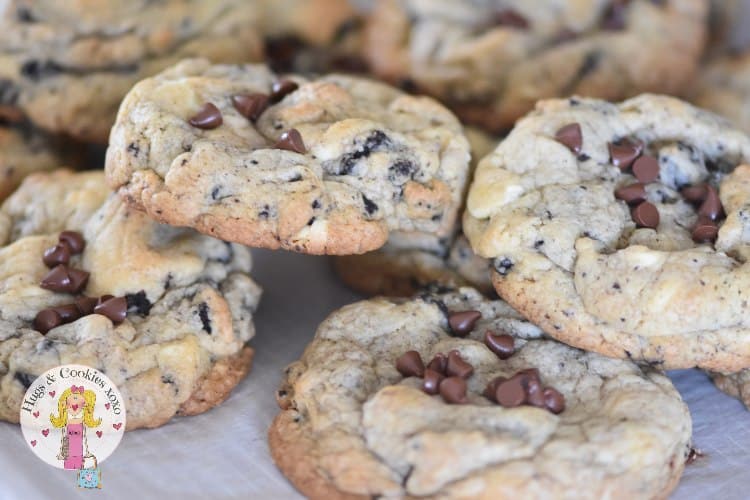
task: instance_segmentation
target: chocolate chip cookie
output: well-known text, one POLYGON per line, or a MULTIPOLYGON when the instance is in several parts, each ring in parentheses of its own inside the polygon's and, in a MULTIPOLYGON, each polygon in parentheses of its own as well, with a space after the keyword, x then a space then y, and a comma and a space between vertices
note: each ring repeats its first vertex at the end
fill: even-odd
POLYGON ((477 254, 494 260, 493 283, 500 296, 552 336, 577 347, 611 356, 650 362, 669 368, 699 367, 730 372, 750 366, 750 266, 750 216, 750 138, 715 115, 671 97, 644 95, 616 104, 581 98, 542 101, 478 167, 469 193, 463 228, 477 254))
POLYGON ((739 372, 729 373, 709 372, 710 377, 718 388, 729 395, 738 399, 750 410, 750 370, 743 370, 739 372))
MULTIPOLYGON (((487 294, 495 294, 490 280, 488 260, 475 255, 466 239, 457 227, 453 236, 446 238, 437 238, 428 234, 392 234, 385 246, 378 250, 361 255, 339 256, 334 258, 334 269, 345 284, 357 291, 370 295, 410 296, 419 290, 434 285, 452 287, 470 285, 487 294)), ((464 130, 471 147, 472 167, 496 146, 497 140, 479 130, 469 127, 464 130)))
POLYGON ((262 10, 260 0, 171 0, 156 2, 144 0, 118 0, 105 3, 78 0, 64 3, 46 0, 13 0, 4 3, 0 13, 0 24, 3 34, 0 44, 0 110, 25 113, 37 126, 93 142, 106 143, 119 104, 126 93, 140 79, 154 74, 186 57, 207 57, 217 62, 259 61, 262 55, 262 37, 258 34, 262 10))
POLYGON ((296 76, 281 78, 260 65, 211 65, 207 60, 188 60, 135 86, 124 101, 111 134, 106 163, 109 182, 130 205, 165 223, 190 227, 219 238, 257 247, 282 248, 312 254, 358 254, 381 247, 391 231, 432 233, 440 239, 453 231, 469 167, 469 147, 457 118, 431 98, 410 96, 386 85, 354 77, 331 75, 311 80, 296 76))
POLYGON ((643 92, 678 93, 689 83, 705 44, 708 0, 609 0, 525 1, 521 0, 456 2, 451 0, 380 0, 369 18, 365 44, 366 57, 373 71, 382 77, 437 96, 455 110, 463 120, 498 131, 508 128, 540 99, 578 94, 609 99, 619 99, 643 92))
POLYGON ((747 104, 750 97, 750 52, 742 54, 725 56, 712 61, 702 69, 701 74, 690 100, 700 106, 718 113, 727 118, 747 133, 750 133, 750 108, 747 104))
POLYGON ((572 348, 548 338, 502 301, 487 301, 474 289, 464 288, 452 293, 422 296, 411 300, 374 299, 347 306, 326 318, 300 360, 288 367, 277 398, 282 410, 269 431, 271 453, 280 469, 302 493, 313 499, 390 497, 397 498, 665 498, 677 483, 690 449, 691 421, 688 409, 666 376, 652 369, 572 348))
POLYGON ((124 395, 129 429, 160 426, 175 416, 201 413, 222 402, 249 370, 253 352, 246 344, 254 334, 252 319, 261 291, 249 276, 251 261, 249 249, 214 239, 190 230, 161 225, 127 206, 115 195, 108 192, 102 171, 73 174, 67 170, 46 174, 32 174, 0 208, 0 419, 17 423, 24 393, 35 377, 52 367, 70 363, 90 365, 106 373, 124 395))
POLYGON ((62 166, 69 157, 64 155, 58 146, 57 141, 44 134, 25 126, 13 126, 0 123, 0 204, 17 187, 26 176, 34 172, 50 170, 62 166))

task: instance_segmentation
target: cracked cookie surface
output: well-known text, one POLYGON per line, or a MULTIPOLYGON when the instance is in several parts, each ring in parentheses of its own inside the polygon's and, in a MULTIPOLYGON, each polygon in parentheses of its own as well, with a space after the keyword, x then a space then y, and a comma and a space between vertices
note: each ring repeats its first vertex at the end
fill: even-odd
POLYGON ((268 433, 273 457, 279 468, 309 498, 370 498, 379 496, 405 498, 665 498, 680 478, 689 448, 691 425, 688 409, 665 375, 625 360, 617 360, 578 350, 550 339, 502 301, 487 301, 475 289, 463 288, 455 292, 406 300, 373 299, 349 305, 333 313, 321 324, 301 359, 288 367, 277 398, 282 410, 268 433), (455 350, 475 368, 468 380, 468 404, 445 404, 439 395, 429 396, 422 391, 420 378, 402 376, 396 367, 397 359, 410 349, 418 352, 425 363, 434 355, 455 350), (567 407, 557 415, 532 406, 506 408, 495 405, 481 394, 490 379, 534 367, 539 369, 541 381, 563 393, 567 407), (454 311, 477 310, 482 316, 465 338, 451 336, 447 315, 454 311), (513 336, 516 354, 502 361, 482 341, 485 331, 502 332, 513 336))
POLYGON ((48 0, 15 0, 4 3, 0 13, 0 26, 4 32, 0 44, 0 109, 14 113, 21 111, 38 126, 51 131, 68 134, 82 140, 105 143, 121 100, 137 81, 154 74, 186 57, 206 57, 218 62, 243 62, 260 60, 263 51, 262 37, 257 34, 262 10, 260 0, 171 0, 156 2, 144 0, 124 0, 108 1, 105 7, 99 1, 77 0, 62 3, 48 0))
POLYGON ((607 99, 620 99, 644 92, 680 93, 689 82, 704 48, 708 0, 623 1, 589 0, 509 0, 501 2, 486 0, 459 2, 448 0, 380 0, 370 18, 365 45, 366 56, 374 73, 389 80, 405 82, 439 98, 450 105, 463 120, 497 131, 510 128, 515 120, 532 109, 536 100, 578 94, 607 99))
POLYGON ((535 111, 521 120, 496 150, 480 162, 468 198, 463 228, 477 254, 494 260, 493 283, 500 296, 552 336, 577 347, 613 356, 651 362, 667 368, 698 367, 731 372, 750 366, 750 268, 746 258, 750 255, 750 168, 750 138, 719 117, 671 97, 644 95, 617 104, 591 99, 576 98, 539 102, 535 111), (703 243, 698 232, 706 207, 713 216, 701 230, 713 229, 713 238, 703 243), (712 194, 698 207, 691 202, 689 192, 699 187, 712 194), (654 173, 635 198, 620 191, 622 187, 638 187, 636 181, 654 173), (616 162, 633 162, 622 155, 635 149, 643 149, 632 167, 618 168, 616 162), (578 125, 580 134, 557 140, 556 136, 566 127, 578 125), (655 219, 645 220, 639 212, 642 205, 657 213, 655 219), (641 159, 649 169, 635 172, 641 159))
POLYGON ((750 133, 750 107, 747 103, 750 99, 750 53, 745 53, 741 55, 732 55, 715 59, 704 67, 694 91, 691 95, 691 101, 697 105, 718 113, 727 118, 747 133, 750 133))
POLYGON ((331 75, 312 80, 289 76, 290 93, 271 92, 279 78, 262 65, 210 65, 206 60, 188 60, 135 86, 124 101, 110 139, 106 167, 109 182, 129 204, 164 222, 193 228, 220 238, 258 247, 279 248, 314 254, 359 254, 383 246, 390 231, 429 232, 440 238, 452 232, 468 174, 469 148, 457 118, 431 98, 409 96, 384 84, 342 75, 331 75), (272 100, 251 120, 233 105, 233 96, 249 96, 257 93, 272 100), (219 125, 206 130, 188 123, 208 102, 214 105, 221 118, 219 125), (284 138, 294 130, 300 133, 296 142, 284 138))
POLYGON ((36 376, 60 364, 76 363, 92 366, 107 374, 125 397, 128 429, 161 426, 174 416, 201 413, 222 402, 249 370, 253 352, 246 344, 254 334, 252 317, 262 291, 249 277, 251 264, 250 249, 211 238, 190 230, 161 225, 123 204, 117 196, 108 192, 102 171, 76 174, 62 170, 47 174, 32 174, 0 208, 0 419, 17 423, 23 395, 36 376), (94 297, 109 294, 127 299, 127 318, 117 325, 101 314, 91 314, 43 333, 33 327, 36 314, 45 309, 73 302, 74 295, 52 292, 38 285, 49 270, 42 260, 44 250, 56 244, 59 232, 66 230, 79 231, 87 242, 82 254, 71 257, 71 265, 91 273, 83 294, 94 297))

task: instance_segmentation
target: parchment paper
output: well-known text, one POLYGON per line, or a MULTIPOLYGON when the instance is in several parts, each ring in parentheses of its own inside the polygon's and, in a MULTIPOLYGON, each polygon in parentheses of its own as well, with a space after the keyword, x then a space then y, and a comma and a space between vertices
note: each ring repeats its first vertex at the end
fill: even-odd
MULTIPOLYGON (((0 423, 0 499, 95 498, 138 500, 154 498, 171 499, 276 499, 300 497, 274 466, 268 452, 266 432, 277 411, 274 395, 283 368, 299 356, 322 319, 335 309, 360 298, 337 282, 328 259, 280 252, 255 251, 254 275, 265 291, 256 320, 257 333, 253 343, 256 353, 253 369, 225 404, 203 415, 178 419, 157 430, 142 430, 126 433, 118 450, 102 465, 103 487, 101 491, 78 490, 74 472, 54 469, 36 458, 23 440, 18 426, 0 423)), ((750 413, 737 401, 719 392, 701 372, 690 370, 670 374, 693 412, 694 444, 706 454, 687 469, 673 499, 746 499, 750 497, 750 413)))

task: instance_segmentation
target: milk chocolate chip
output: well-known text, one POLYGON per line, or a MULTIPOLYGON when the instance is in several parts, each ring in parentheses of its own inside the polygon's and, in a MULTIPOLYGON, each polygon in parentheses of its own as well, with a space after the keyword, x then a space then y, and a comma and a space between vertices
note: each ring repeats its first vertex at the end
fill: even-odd
POLYGON ((270 100, 274 103, 281 101, 285 97, 295 91, 299 88, 298 84, 291 80, 282 80, 282 81, 273 83, 271 91, 270 100))
POLYGON ((582 135, 580 125, 577 123, 571 123, 564 126, 557 131, 555 135, 555 140, 568 147, 571 151, 577 155, 581 153, 582 145, 582 135))
POLYGON ((649 228, 653 229, 657 228, 660 220, 658 210, 653 204, 644 201, 635 207, 631 212, 632 217, 638 228, 649 228))
POLYGON ((620 200, 625 201, 628 205, 638 204, 646 199, 646 195, 645 186, 640 183, 634 183, 619 188, 615 190, 615 197, 620 200))
POLYGON ((450 313, 448 317, 449 326, 455 335, 462 337, 464 337, 472 331, 476 323, 481 317, 481 312, 474 310, 470 310, 468 311, 462 311, 450 313))
POLYGON ((624 171, 628 169, 636 159, 641 155, 643 148, 643 144, 639 142, 633 142, 628 139, 624 139, 616 143, 609 143, 608 145, 612 164, 624 171))
POLYGON ((44 309, 37 314, 33 322, 34 329, 45 335, 50 330, 62 324, 62 320, 57 312, 51 309, 44 309))
POLYGON ((274 148, 292 151, 303 155, 307 150, 300 133, 295 129, 291 129, 283 133, 282 134, 278 142, 274 146, 274 148))
POLYGON ((458 350, 453 350, 449 353, 447 362, 446 373, 449 377, 457 376, 465 379, 469 377, 473 374, 474 370, 473 366, 462 359, 462 358, 458 350))
POLYGON ((108 318, 116 325, 123 322, 127 314, 127 300, 123 297, 111 297, 104 299, 108 296, 103 296, 95 307, 93 313, 102 315, 108 318))
POLYGON ((439 353, 434 356, 432 360, 428 363, 427 368, 435 371, 441 374, 445 375, 447 367, 447 363, 448 359, 443 353, 439 353))
POLYGON ((467 395, 467 383, 462 377, 450 377, 445 379, 440 383, 439 390, 440 394, 444 400, 446 402, 450 404, 464 404, 468 402, 467 395))
POLYGON ((717 223, 708 217, 703 216, 699 216, 697 221, 691 232, 692 239, 697 243, 713 243, 717 238, 719 229, 717 223))
POLYGON ((565 408, 565 400, 562 394, 553 388, 546 388, 543 393, 546 407, 549 411, 555 414, 561 413, 565 408))
POLYGON ((60 264, 53 268, 42 280, 40 284, 41 287, 55 292, 68 293, 79 293, 85 286, 89 277, 89 273, 81 270, 70 268, 63 264, 60 264))
POLYGON ((640 183, 647 184, 653 182, 658 179, 660 170, 659 164, 657 159, 648 155, 643 155, 634 162, 632 167, 633 175, 637 178, 640 183))
POLYGON ((516 407, 522 405, 526 400, 526 391, 522 384, 522 377, 514 376, 507 380, 498 384, 496 388, 495 397, 496 402, 504 407, 516 407))
POLYGON ((425 393, 432 395, 439 394, 439 387, 441 383, 444 379, 444 375, 434 370, 427 368, 424 373, 423 384, 422 388, 425 393))
POLYGON ((417 351, 412 350, 406 352, 397 359, 396 364, 396 368, 399 372, 399 373, 405 377, 422 377, 425 371, 425 367, 420 355, 417 351))
POLYGON ((487 347, 501 359, 509 359, 515 352, 515 348, 514 346, 515 342, 512 336, 505 334, 495 334, 487 330, 484 337, 484 342, 487 347))
POLYGON ((67 243, 59 243, 45 250, 43 255, 43 259, 44 264, 51 268, 61 264, 66 264, 69 262, 71 255, 71 250, 67 243))
POLYGON ((724 213, 722 204, 717 190, 713 186, 707 185, 706 188, 706 196, 698 210, 698 214, 714 221, 722 217, 724 213))
POLYGON ((232 103, 237 111, 246 118, 254 123, 267 108, 269 104, 269 96, 258 93, 251 94, 233 95, 232 97, 232 103))
POLYGON ((197 128, 204 129, 214 129, 220 126, 223 122, 223 118, 221 112, 213 103, 208 102, 203 105, 200 111, 188 120, 191 125, 197 128))
POLYGON ((72 254, 78 254, 82 253, 85 247, 85 241, 83 237, 80 232, 74 231, 62 231, 59 236, 59 242, 67 244, 72 254))

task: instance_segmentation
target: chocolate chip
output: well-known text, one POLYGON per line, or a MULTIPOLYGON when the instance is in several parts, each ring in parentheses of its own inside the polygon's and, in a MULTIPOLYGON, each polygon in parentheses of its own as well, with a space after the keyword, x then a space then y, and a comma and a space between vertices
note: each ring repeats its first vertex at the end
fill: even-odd
POLYGON ((54 311, 58 314, 61 319, 61 323, 69 323, 74 321, 81 317, 81 313, 75 304, 69 304, 65 305, 57 306, 49 308, 54 311))
POLYGON ((693 240, 697 243, 712 243, 717 239, 719 229, 717 223, 708 217, 703 216, 699 216, 697 221, 692 230, 691 235, 693 240))
POLYGON ((608 145, 612 164, 624 171, 629 168, 642 152, 643 144, 625 139, 616 143, 609 143, 608 145))
POLYGON ((582 134, 580 126, 578 123, 571 123, 564 126, 557 131, 555 135, 555 140, 568 147, 571 151, 577 155, 581 153, 582 145, 582 134))
POLYGON ((424 376, 422 388, 425 393, 432 395, 439 394, 439 387, 444 378, 444 375, 434 370, 427 368, 424 372, 424 376))
POLYGON ((473 374, 474 370, 473 366, 464 360, 463 359, 458 350, 453 350, 449 353, 447 362, 446 373, 449 377, 457 376, 465 379, 469 377, 473 374))
POLYGON ((511 27, 521 29, 529 29, 529 24, 528 20, 516 11, 512 9, 503 9, 495 14, 494 17, 495 23, 498 25, 511 27))
POLYGON ((82 317, 94 313, 94 309, 98 302, 97 298, 82 296, 75 299, 75 305, 78 309, 82 317))
POLYGON ((705 199, 700 206, 698 210, 698 215, 710 218, 712 220, 716 220, 723 216, 723 207, 717 191, 713 186, 708 185, 705 199))
POLYGON ((544 390, 539 380, 534 378, 527 380, 526 387, 526 391, 527 395, 526 399, 528 404, 540 408, 546 408, 546 402, 544 394, 544 390))
POLYGON ((485 388, 483 395, 492 401, 496 403, 496 392, 498 385, 499 385, 507 380, 506 378, 499 376, 490 381, 485 388))
POLYGON ((653 229, 657 228, 660 220, 658 210, 653 204, 644 201, 635 207, 631 212, 632 217, 638 228, 649 228, 653 229))
POLYGON ((52 329, 62 324, 62 320, 57 312, 51 309, 44 309, 37 314, 33 322, 34 329, 43 334, 45 334, 52 329))
POLYGON ((439 353, 434 356, 432 360, 428 363, 427 368, 437 372, 444 375, 446 374, 448 358, 442 353, 439 353))
POLYGON ((221 112, 213 103, 208 102, 203 105, 200 111, 188 120, 191 125, 197 128, 204 129, 214 129, 223 124, 223 118, 221 112))
POLYGON ((708 193, 708 186, 705 184, 700 184, 698 185, 685 187, 680 191, 685 200, 691 203, 698 204, 704 201, 708 193))
POLYGON ((561 413, 565 408, 565 399, 563 395, 553 388, 546 388, 543 392, 544 399, 545 403, 545 407, 551 412, 555 414, 561 413))
POLYGON ((286 79, 278 82, 273 83, 270 98, 271 102, 276 103, 280 101, 285 97, 295 91, 299 88, 298 84, 291 80, 286 79))
POLYGON ((267 108, 269 104, 269 96, 259 93, 254 93, 252 94, 232 95, 232 102, 236 110, 242 115, 254 123, 267 108))
POLYGON ((121 323, 125 320, 127 313, 127 300, 123 297, 114 297, 106 298, 105 301, 103 296, 97 305, 94 309, 94 313, 102 315, 108 318, 116 325, 121 323))
POLYGON ((468 401, 466 394, 467 394, 467 383, 462 377, 450 377, 445 379, 440 383, 439 390, 440 394, 444 400, 446 402, 450 404, 466 404, 468 401))
POLYGON ((85 247, 85 240, 80 232, 73 231, 62 231, 59 236, 59 242, 67 244, 72 254, 78 254, 82 253, 85 247))
POLYGON ((82 270, 72 268, 68 268, 68 273, 70 280, 70 287, 68 292, 74 294, 80 293, 85 287, 89 278, 90 273, 82 270))
POLYGON ((516 407, 522 405, 526 400, 526 392, 523 386, 521 377, 515 376, 507 380, 498 384, 495 393, 495 399, 497 403, 504 407, 516 407))
POLYGON ((400 374, 406 377, 422 377, 425 371, 425 367, 420 355, 417 351, 412 350, 406 352, 397 359, 396 364, 396 368, 400 374))
POLYGON ((521 377, 524 384, 526 384, 528 380, 532 380, 541 381, 539 372, 537 368, 528 368, 517 372, 516 376, 521 377))
POLYGON ((484 337, 484 342, 487 347, 501 359, 509 359, 515 352, 514 339, 511 335, 503 334, 495 334, 487 330, 484 337))
POLYGON ((634 183, 619 188, 615 190, 615 196, 616 198, 625 202, 630 205, 638 204, 645 200, 646 196, 645 186, 641 183, 634 183))
POLYGON ((67 243, 59 243, 45 250, 43 255, 43 259, 44 264, 51 268, 61 264, 66 264, 70 261, 71 253, 70 248, 67 243))
POLYGON ((660 167, 657 159, 648 155, 643 155, 634 162, 632 168, 633 174, 641 183, 646 184, 653 182, 659 178, 660 167))
POLYGON ((303 155, 307 151, 301 135, 297 129, 291 129, 285 132, 281 135, 279 141, 274 146, 274 148, 292 151, 303 155))
POLYGON ((77 293, 81 291, 85 285, 89 277, 89 273, 85 271, 69 268, 63 264, 59 264, 47 273, 40 283, 42 288, 57 292, 77 293))
POLYGON ((462 311, 450 313, 448 320, 449 325, 454 334, 461 337, 468 335, 473 329, 476 323, 482 316, 480 312, 475 310, 469 310, 467 311, 462 311))

